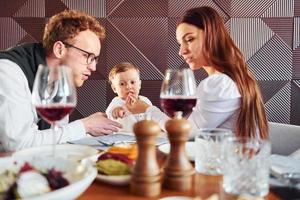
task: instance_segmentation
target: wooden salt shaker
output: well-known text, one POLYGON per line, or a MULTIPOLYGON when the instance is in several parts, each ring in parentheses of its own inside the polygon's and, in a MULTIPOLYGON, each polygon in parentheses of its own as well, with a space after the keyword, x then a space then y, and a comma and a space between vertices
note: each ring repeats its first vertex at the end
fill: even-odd
POLYGON ((154 197, 159 195, 161 191, 161 174, 159 166, 157 162, 156 153, 156 137, 161 132, 160 128, 158 124, 151 120, 143 120, 138 122, 134 126, 134 132, 136 137, 138 148, 138 155, 134 169, 132 174, 130 186, 131 192, 137 195, 141 196, 150 197, 154 197))
POLYGON ((178 116, 173 119, 168 120, 165 125, 170 143, 170 152, 168 156, 164 170, 164 180, 163 184, 165 188, 174 190, 183 191, 191 189, 192 185, 192 176, 194 173, 194 169, 189 160, 186 154, 185 148, 185 144, 188 139, 191 129, 191 125, 187 120, 182 118, 181 116, 178 116))

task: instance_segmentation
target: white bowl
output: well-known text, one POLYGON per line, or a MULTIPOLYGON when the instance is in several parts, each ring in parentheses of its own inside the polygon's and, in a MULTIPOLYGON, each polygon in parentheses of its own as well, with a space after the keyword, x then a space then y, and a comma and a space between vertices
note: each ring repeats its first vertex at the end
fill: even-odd
POLYGON ((91 184, 97 175, 97 170, 93 166, 88 164, 89 163, 84 164, 80 163, 59 158, 45 157, 37 157, 15 156, 10 157, 0 158, 0 173, 6 170, 18 169, 26 162, 30 163, 31 165, 40 170, 55 168, 55 169, 63 172, 65 178, 69 181, 69 185, 59 189, 40 195, 29 198, 26 198, 26 200, 51 200, 64 199, 68 200, 75 199, 81 195, 91 184))

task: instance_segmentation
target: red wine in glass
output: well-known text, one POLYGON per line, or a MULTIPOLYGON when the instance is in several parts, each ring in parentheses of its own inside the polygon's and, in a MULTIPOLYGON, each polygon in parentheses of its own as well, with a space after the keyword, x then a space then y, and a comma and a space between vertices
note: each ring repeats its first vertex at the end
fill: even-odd
POLYGON ((46 121, 51 124, 52 128, 53 136, 53 146, 52 150, 55 157, 55 144, 60 142, 56 140, 55 135, 59 131, 58 122, 67 115, 71 113, 76 105, 77 100, 76 95, 76 91, 73 79, 73 74, 71 68, 64 66, 51 66, 39 65, 35 78, 32 93, 32 102, 40 116, 46 121))
POLYGON ((167 115, 172 118, 175 116, 176 112, 182 111, 182 117, 187 118, 191 113, 196 104, 196 98, 190 97, 185 97, 187 98, 181 97, 171 96, 169 97, 164 97, 160 99, 160 101, 162 108, 167 115))
POLYGON ((45 119, 49 122, 51 122, 58 121, 62 119, 67 115, 72 112, 75 106, 70 104, 69 106, 68 104, 64 105, 62 104, 61 106, 60 104, 58 105, 37 106, 36 108, 39 114, 45 119))

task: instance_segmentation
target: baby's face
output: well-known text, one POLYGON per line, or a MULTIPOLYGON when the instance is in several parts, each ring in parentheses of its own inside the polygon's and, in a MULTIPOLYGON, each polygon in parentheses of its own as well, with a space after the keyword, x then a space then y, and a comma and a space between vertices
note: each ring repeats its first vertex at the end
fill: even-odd
POLYGON ((140 80, 138 72, 134 69, 130 69, 126 71, 116 74, 116 75, 112 81, 112 88, 117 95, 124 100, 126 100, 127 96, 130 94, 137 98, 138 97, 141 86, 141 80, 140 80))

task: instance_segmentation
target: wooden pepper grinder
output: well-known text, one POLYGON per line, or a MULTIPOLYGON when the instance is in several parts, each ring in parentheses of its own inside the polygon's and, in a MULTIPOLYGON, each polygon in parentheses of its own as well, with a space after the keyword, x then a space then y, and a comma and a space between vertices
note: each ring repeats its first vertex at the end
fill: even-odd
POLYGON ((183 191, 191 189, 192 185, 192 176, 194 173, 194 169, 189 160, 186 154, 185 148, 185 144, 189 137, 189 133, 191 130, 191 126, 189 122, 185 119, 183 119, 180 114, 174 118, 167 121, 165 125, 170 143, 170 152, 168 156, 164 170, 164 187, 170 189, 174 190, 183 191))
POLYGON ((157 161, 156 154, 156 136, 160 133, 161 129, 157 123, 151 120, 143 120, 136 123, 135 124, 133 129, 136 137, 138 148, 138 155, 134 169, 132 174, 130 186, 131 192, 137 195, 141 196, 150 197, 154 197, 159 195, 161 191, 161 174, 159 166, 157 161))

